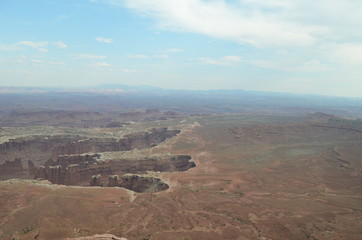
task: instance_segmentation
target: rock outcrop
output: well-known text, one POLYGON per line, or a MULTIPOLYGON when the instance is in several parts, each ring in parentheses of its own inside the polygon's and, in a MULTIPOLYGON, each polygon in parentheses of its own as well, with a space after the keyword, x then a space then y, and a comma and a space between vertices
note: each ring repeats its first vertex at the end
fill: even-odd
POLYGON ((21 159, 18 158, 13 161, 5 161, 5 163, 1 165, 0 166, 0 180, 5 180, 10 178, 14 178, 21 177, 23 174, 23 168, 21 159))
MULTIPOLYGON (((61 126, 81 128, 94 127, 111 127, 109 128, 118 127, 116 128, 126 125, 118 123, 125 123, 129 121, 150 121, 165 117, 170 118, 181 117, 179 113, 167 111, 162 111, 155 109, 148 109, 143 111, 115 113, 112 109, 112 112, 104 111, 104 106, 99 112, 93 111, 65 110, 17 110, 7 113, 3 112, 0 115, 0 125, 6 127, 31 126, 61 126)), ((92 110, 94 110, 95 105, 92 102, 92 110)))
POLYGON ((107 187, 114 187, 119 186, 119 179, 118 175, 110 175, 109 177, 108 175, 108 180, 107 187))
POLYGON ((152 193, 167 190, 169 187, 169 185, 158 178, 141 176, 135 175, 126 175, 120 178, 116 175, 108 176, 108 181, 100 175, 93 175, 90 182, 90 186, 96 186, 103 187, 101 186, 114 187, 122 187, 136 192, 143 193, 152 193))
POLYGON ((121 177, 119 186, 136 192, 147 193, 152 193, 166 190, 169 188, 168 184, 164 183, 161 179, 157 178, 149 177, 144 177, 136 175, 126 175, 126 176, 121 177))
MULTIPOLYGON (((0 144, 0 169, 2 169, 3 175, 11 175, 15 174, 13 164, 13 159, 20 159, 24 169, 17 168, 16 174, 19 174, 25 170, 24 177, 33 175, 34 166, 37 167, 51 165, 46 163, 49 159, 59 161, 58 165, 64 166, 61 162, 60 156, 67 155, 78 155, 90 152, 100 153, 110 151, 125 151, 127 150, 147 148, 155 146, 169 138, 176 136, 181 131, 177 130, 169 130, 166 128, 161 128, 157 129, 153 129, 149 132, 143 132, 130 134, 118 140, 111 138, 82 138, 78 136, 52 136, 42 137, 36 136, 16 139, 0 144)), ((74 164, 79 164, 79 162, 74 162, 74 164)), ((19 164, 17 161, 15 164, 19 164)))
POLYGON ((102 182, 101 181, 101 176, 99 175, 93 175, 90 182, 90 186, 103 186, 102 182))
POLYGON ((74 238, 67 238, 64 240, 126 240, 128 239, 124 238, 117 237, 111 234, 96 234, 96 235, 84 237, 74 238))
POLYGON ((4 159, 10 160, 16 158, 20 158, 27 161, 32 159, 36 166, 38 162, 42 163, 49 159, 56 159, 62 155, 82 154, 91 152, 98 153, 112 151, 123 151, 135 149, 139 149, 153 147, 169 138, 176 136, 181 131, 177 130, 170 130, 166 128, 156 128, 158 129, 153 129, 149 132, 141 132, 127 135, 118 140, 113 138, 82 138, 78 136, 55 136, 41 137, 37 136, 26 138, 21 138, 13 140, 0 144, 0 156, 4 159))
POLYGON ((106 138, 84 138, 77 136, 57 136, 20 138, 0 144, 0 155, 3 159, 17 157, 14 162, 8 160, 0 164, 0 179, 5 180, 11 178, 30 178, 47 180, 54 184, 86 186, 119 187, 124 187, 139 192, 155 192, 164 190, 168 188, 167 184, 156 178, 140 177, 136 175, 129 176, 124 174, 144 174, 149 171, 154 172, 164 172, 185 171, 196 166, 191 160, 191 156, 184 155, 170 156, 166 156, 155 158, 146 157, 139 159, 115 159, 107 161, 98 161, 100 157, 99 153, 113 151, 123 151, 135 149, 149 148, 155 146, 169 138, 176 136, 181 131, 177 130, 170 130, 166 128, 155 128, 147 132, 141 132, 127 135, 120 139, 106 138), (93 152, 97 154, 84 154, 89 152, 93 152))
POLYGON ((122 159, 105 162, 98 162, 96 159, 100 156, 97 154, 89 155, 65 156, 59 157, 57 161, 48 160, 45 165, 37 168, 33 166, 31 172, 34 172, 34 178, 48 180, 55 184, 89 186, 104 186, 113 187, 119 185, 119 180, 117 175, 123 175, 127 173, 137 174, 144 173, 148 171, 157 172, 166 172, 185 171, 191 168, 195 167, 195 163, 191 161, 191 157, 187 155, 179 155, 161 158, 159 159, 153 158, 149 158, 137 160, 122 159))

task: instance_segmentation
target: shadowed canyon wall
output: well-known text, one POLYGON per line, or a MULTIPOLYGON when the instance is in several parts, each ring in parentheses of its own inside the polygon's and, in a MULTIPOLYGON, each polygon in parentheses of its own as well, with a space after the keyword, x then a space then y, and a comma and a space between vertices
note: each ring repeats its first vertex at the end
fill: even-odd
POLYGON ((176 136, 181 131, 177 130, 169 130, 165 128, 153 129, 149 132, 141 132, 127 135, 120 139, 106 138, 82 138, 78 136, 71 136, 33 137, 17 139, 0 144, 0 174, 0 180, 5 180, 11 178, 31 178, 48 180, 52 183, 57 184, 87 186, 118 186, 141 192, 146 191, 158 191, 167 189, 168 185, 159 179, 134 176, 136 177, 130 178, 125 176, 118 179, 118 175, 121 176, 128 173, 135 174, 144 174, 148 171, 157 172, 164 172, 185 171, 190 168, 195 167, 195 163, 190 161, 192 157, 185 155, 170 156, 157 158, 151 158, 145 157, 141 159, 115 159, 107 161, 97 161, 100 157, 99 153, 113 151, 123 151, 153 147, 169 138, 176 136), (7 160, 16 157, 15 161, 7 160), (117 175, 117 179, 111 177, 117 175), (94 154, 84 154, 86 153, 96 153, 94 154))

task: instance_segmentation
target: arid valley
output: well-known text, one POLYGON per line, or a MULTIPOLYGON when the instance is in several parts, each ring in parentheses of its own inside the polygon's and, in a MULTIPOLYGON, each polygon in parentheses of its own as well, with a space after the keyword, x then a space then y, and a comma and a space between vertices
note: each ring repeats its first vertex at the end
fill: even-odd
POLYGON ((0 239, 113 239, 235 239, 361 239, 362 211, 362 120, 354 117, 342 117, 319 112, 295 114, 279 113, 254 112, 234 113, 188 113, 183 109, 172 111, 165 108, 151 109, 144 106, 123 111, 116 107, 95 112, 84 106, 80 110, 78 105, 65 110, 52 105, 53 110, 42 107, 27 106, 27 101, 19 103, 13 110, 4 109, 0 119, 2 125, 0 133, 0 239))
POLYGON ((362 0, 47 0, 0 0, 0 240, 362 240, 362 0))

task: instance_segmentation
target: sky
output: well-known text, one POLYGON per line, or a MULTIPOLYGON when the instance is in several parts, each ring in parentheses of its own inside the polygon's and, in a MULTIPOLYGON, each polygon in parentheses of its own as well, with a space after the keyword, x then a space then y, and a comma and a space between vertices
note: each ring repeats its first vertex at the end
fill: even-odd
POLYGON ((362 0, 153 0, 0 0, 0 86, 76 87, 91 86, 108 83, 114 84, 145 85, 173 89, 236 89, 330 95, 353 97, 362 97, 362 0))

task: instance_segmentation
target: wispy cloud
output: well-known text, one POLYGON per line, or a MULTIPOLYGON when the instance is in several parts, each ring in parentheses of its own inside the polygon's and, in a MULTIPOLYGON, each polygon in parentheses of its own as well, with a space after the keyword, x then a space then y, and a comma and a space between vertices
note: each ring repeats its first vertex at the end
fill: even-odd
POLYGON ((314 59, 303 62, 298 62, 300 61, 295 62, 291 61, 291 62, 283 60, 277 59, 273 61, 263 60, 249 60, 243 59, 239 56, 226 56, 215 59, 213 58, 198 58, 197 60, 203 64, 225 66, 229 66, 243 64, 251 65, 256 66, 260 68, 270 69, 283 71, 294 72, 315 72, 330 71, 331 69, 327 64, 323 64, 318 60, 314 59))
POLYGON ((41 60, 36 59, 32 59, 31 62, 36 63, 43 63, 43 61, 41 60))
POLYGON ((218 59, 208 58, 200 58, 197 60, 201 62, 201 63, 213 65, 228 66, 232 65, 241 60, 241 57, 237 56, 225 56, 218 59))
POLYGON ((228 66, 231 64, 229 63, 224 61, 212 59, 210 58, 199 58, 198 60, 203 63, 206 64, 217 65, 224 66, 228 66))
POLYGON ((172 31, 198 33, 220 39, 227 39, 233 41, 259 46, 270 45, 312 45, 316 40, 316 34, 325 31, 323 27, 312 25, 302 24, 296 21, 291 21, 285 18, 284 12, 290 9, 290 5, 285 1, 275 1, 280 4, 274 4, 262 5, 260 0, 242 0, 231 3, 219 0, 206 1, 200 0, 140 0, 136 1, 132 0, 126 0, 122 1, 112 1, 119 4, 123 2, 125 6, 138 12, 143 16, 155 19, 157 24, 158 29, 172 31), (273 11, 269 10, 273 7, 273 11))
POLYGON ((130 69, 122 69, 122 72, 127 73, 131 73, 136 72, 136 70, 130 69))
POLYGON ((103 43, 107 43, 108 44, 113 42, 113 39, 112 38, 108 38, 98 37, 97 36, 96 41, 103 43))
POLYGON ((48 64, 53 65, 63 65, 66 63, 62 62, 57 62, 49 61, 48 64))
POLYGON ((332 69, 328 65, 323 63, 319 60, 313 59, 314 60, 310 60, 303 62, 286 62, 282 60, 266 61, 268 60, 254 60, 246 61, 246 63, 262 68, 269 69, 285 71, 292 72, 322 72, 329 71, 332 69))
POLYGON ((172 48, 165 50, 170 53, 178 53, 184 51, 183 49, 177 48, 172 48))
POLYGON ((44 48, 38 48, 37 50, 41 52, 45 52, 43 53, 48 52, 48 50, 44 48))
POLYGON ((334 44, 334 45, 330 47, 333 49, 331 54, 331 58, 333 61, 351 65, 360 66, 362 66, 362 43, 357 43, 359 44, 353 43, 347 43, 345 44, 334 44))
POLYGON ((11 44, 0 44, 0 51, 20 51, 25 49, 28 48, 36 49, 37 50, 44 53, 48 52, 48 49, 44 47, 49 47, 52 45, 56 47, 57 48, 64 49, 69 47, 65 44, 66 43, 60 41, 58 42, 37 41, 29 41, 25 40, 27 41, 21 41, 11 44))
POLYGON ((223 60, 228 61, 236 62, 241 60, 241 57, 239 56, 226 56, 222 57, 223 60))
POLYGON ((75 58, 82 59, 104 59, 108 57, 103 55, 99 55, 83 54, 78 54, 80 55, 76 55, 75 58))
POLYGON ((21 41, 16 44, 20 45, 25 46, 33 48, 39 48, 44 47, 48 45, 48 42, 41 42, 25 41, 21 41))
POLYGON ((20 45, 14 44, 0 44, 0 51, 17 51, 21 49, 19 46, 20 45))
POLYGON ((157 55, 153 55, 152 57, 156 58, 165 59, 169 58, 169 55, 165 54, 161 54, 157 55))
POLYGON ((17 57, 16 61, 17 63, 21 63, 21 64, 26 62, 27 58, 25 55, 20 55, 22 56, 17 57))
POLYGON ((93 64, 93 66, 107 67, 111 65, 112 64, 109 64, 104 62, 101 62, 93 64))
POLYGON ((303 1, 297 0, 240 0, 236 1, 218 0, 132 0, 102 0, 108 3, 126 7, 133 10, 141 16, 153 19, 157 30, 182 32, 202 34, 211 37, 259 47, 272 46, 309 46, 329 42, 349 42, 353 39, 361 39, 362 33, 359 29, 362 23, 362 1, 350 0, 321 0, 317 1, 307 0, 303 1))
MULTIPOLYGON (((307 0, 303 1, 297 0, 240 0, 236 1, 220 0, 100 0, 96 1, 128 8, 132 10, 141 17, 152 19, 156 31, 168 31, 200 34, 217 39, 225 40, 256 47, 252 48, 260 53, 248 57, 248 63, 259 67, 276 69, 287 71, 294 69, 298 71, 326 71, 330 69, 329 63, 340 63, 355 67, 362 62, 361 44, 358 39, 362 39, 362 32, 359 28, 362 24, 362 15, 360 11, 362 7, 362 1, 350 0, 321 0, 317 1, 307 0), (292 64, 280 58, 274 49, 287 49, 295 53, 292 64), (269 59, 257 60, 265 53, 276 61, 269 59)), ((226 56, 220 59, 206 58, 198 59, 205 64, 222 65, 232 65, 244 60, 233 56, 226 56)), ((130 55, 131 58, 146 59, 155 57, 148 55, 130 55)), ((171 48, 167 53, 171 54, 180 50, 171 48)))
POLYGON ((145 59, 149 58, 149 56, 142 54, 137 54, 135 55, 130 55, 127 57, 132 58, 141 59, 145 59))
POLYGON ((166 59, 170 57, 168 54, 160 54, 150 55, 140 54, 136 54, 134 55, 132 54, 127 56, 130 58, 141 59, 157 58, 162 59, 166 59))
POLYGON ((64 49, 68 48, 68 44, 67 46, 64 42, 60 41, 58 42, 53 42, 52 44, 56 46, 57 48, 64 49))

